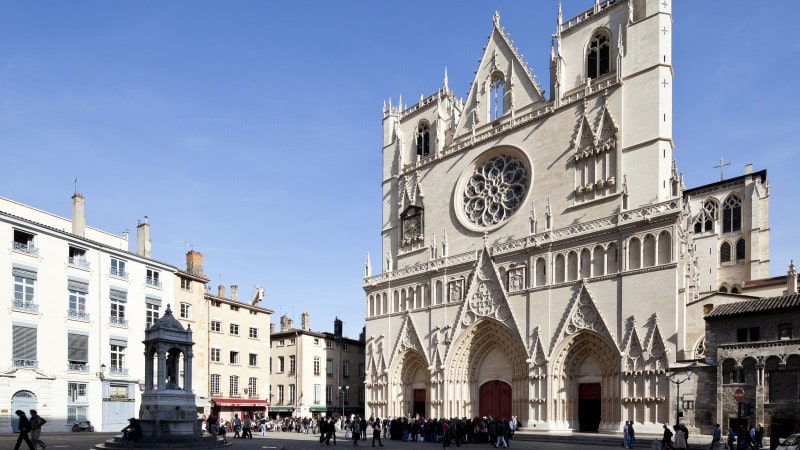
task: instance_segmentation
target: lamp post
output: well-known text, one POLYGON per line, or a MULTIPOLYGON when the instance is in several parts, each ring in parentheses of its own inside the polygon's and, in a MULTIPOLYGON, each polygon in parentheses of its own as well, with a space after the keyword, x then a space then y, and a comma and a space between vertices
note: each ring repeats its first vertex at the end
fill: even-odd
POLYGON ((342 418, 344 418, 345 414, 345 403, 346 393, 349 392, 349 386, 339 386, 340 396, 342 411, 342 418))
POLYGON ((673 372, 667 375, 667 379, 672 383, 676 385, 677 389, 676 402, 676 419, 675 423, 676 425, 680 423, 680 385, 687 381, 691 378, 692 374, 692 370, 690 366, 685 374, 685 378, 681 379, 675 379, 677 372, 673 372))

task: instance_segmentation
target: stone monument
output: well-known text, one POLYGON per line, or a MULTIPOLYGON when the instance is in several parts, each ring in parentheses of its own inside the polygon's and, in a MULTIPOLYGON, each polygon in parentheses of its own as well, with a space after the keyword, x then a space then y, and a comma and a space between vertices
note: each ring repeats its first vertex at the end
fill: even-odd
POLYGON ((200 420, 197 415, 195 396, 192 391, 192 348, 194 344, 190 325, 186 330, 174 317, 169 304, 163 316, 145 330, 145 389, 143 393, 138 419, 142 429, 142 438, 133 443, 123 441, 121 437, 116 437, 94 448, 162 448, 179 449, 220 447, 229 445, 216 436, 204 435, 200 420))

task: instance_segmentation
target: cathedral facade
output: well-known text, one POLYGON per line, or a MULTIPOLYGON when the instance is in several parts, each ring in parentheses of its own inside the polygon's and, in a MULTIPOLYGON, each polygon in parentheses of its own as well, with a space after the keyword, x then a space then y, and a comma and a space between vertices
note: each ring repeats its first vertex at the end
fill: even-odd
POLYGON ((633 420, 641 431, 657 431, 676 414, 674 377, 702 361, 703 315, 690 308, 703 294, 724 288, 731 292, 748 279, 766 276, 768 257, 766 172, 747 173, 733 181, 690 191, 684 187, 673 160, 672 121, 671 11, 669 2, 651 0, 605 1, 569 20, 559 16, 551 52, 549 97, 544 92, 495 15, 488 41, 465 100, 454 96, 445 74, 443 88, 411 105, 388 103, 383 112, 382 214, 380 272, 375 275, 368 256, 363 284, 366 295, 366 414, 381 417, 416 415, 435 417, 516 416, 524 427, 545 430, 619 430, 624 421, 633 420), (720 240, 727 242, 727 264, 719 264, 720 240))

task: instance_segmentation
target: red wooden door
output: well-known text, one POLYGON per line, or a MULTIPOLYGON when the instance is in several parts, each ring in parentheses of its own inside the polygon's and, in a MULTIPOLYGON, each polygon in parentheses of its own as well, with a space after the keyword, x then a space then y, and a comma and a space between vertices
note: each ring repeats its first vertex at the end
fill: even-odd
POLYGON ((496 419, 511 419, 511 386, 503 381, 497 380, 493 380, 483 384, 480 388, 479 395, 479 415, 482 417, 492 416, 496 419))

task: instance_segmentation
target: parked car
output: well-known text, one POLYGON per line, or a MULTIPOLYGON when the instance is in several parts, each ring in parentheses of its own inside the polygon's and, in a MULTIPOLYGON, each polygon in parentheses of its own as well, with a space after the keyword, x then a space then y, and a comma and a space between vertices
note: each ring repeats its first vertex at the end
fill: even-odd
POLYGON ((86 431, 93 432, 94 428, 90 421, 80 421, 73 424, 72 429, 73 432, 86 431))
POLYGON ((777 450, 800 450, 800 434, 792 434, 783 441, 778 445, 777 450))

